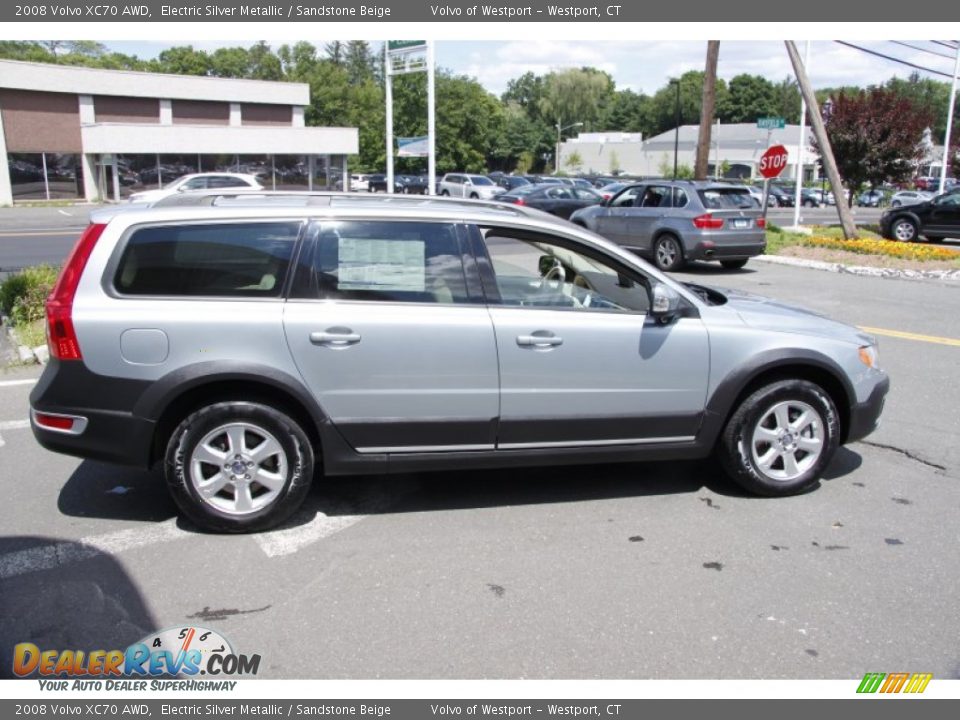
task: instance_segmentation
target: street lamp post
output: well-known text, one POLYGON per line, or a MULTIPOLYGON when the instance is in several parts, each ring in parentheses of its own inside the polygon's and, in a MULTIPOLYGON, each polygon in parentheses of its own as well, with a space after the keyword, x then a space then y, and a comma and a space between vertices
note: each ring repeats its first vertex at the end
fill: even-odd
POLYGON ((675 120, 675 140, 674 155, 673 180, 677 180, 678 170, 679 129, 681 116, 680 107, 680 83, 679 79, 674 79, 669 82, 676 85, 675 120))
POLYGON ((584 122, 578 122, 563 127, 559 121, 554 125, 557 130, 557 139, 555 159, 555 167, 554 174, 559 174, 560 170, 560 157, 561 135, 562 131, 573 128, 583 126, 584 122))

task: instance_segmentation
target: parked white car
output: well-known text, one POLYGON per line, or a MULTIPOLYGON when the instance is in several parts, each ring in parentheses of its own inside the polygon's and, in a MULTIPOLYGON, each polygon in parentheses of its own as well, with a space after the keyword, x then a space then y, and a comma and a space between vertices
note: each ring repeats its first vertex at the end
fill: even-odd
POLYGON ((238 188, 239 189, 263 189, 263 187, 254 175, 223 172, 199 173, 185 175, 169 183, 161 189, 151 190, 131 194, 127 201, 134 203, 144 203, 151 204, 177 193, 197 190, 238 188))
POLYGON ((352 174, 350 177, 350 191, 367 191, 369 187, 369 175, 365 174, 352 174))
POLYGON ((504 192, 504 189, 497 185, 488 177, 480 175, 457 173, 446 173, 439 183, 439 195, 444 196, 458 197, 472 199, 491 199, 495 196, 504 192))

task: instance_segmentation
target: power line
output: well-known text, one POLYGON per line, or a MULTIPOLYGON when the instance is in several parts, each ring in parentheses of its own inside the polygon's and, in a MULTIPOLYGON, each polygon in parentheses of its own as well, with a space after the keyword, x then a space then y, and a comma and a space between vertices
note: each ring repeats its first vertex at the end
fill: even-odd
POLYGON ((843 41, 836 40, 834 42, 866 53, 872 55, 919 70, 951 79, 953 79, 953 75, 944 72, 919 65, 872 50, 843 41))
POLYGON ((944 42, 942 41, 933 40, 929 42, 949 48, 952 50, 958 50, 958 44, 954 41, 944 42))
POLYGON ((955 56, 944 53, 910 44, 910 43, 899 41, 895 41, 891 40, 890 43, 906 47, 915 50, 951 60, 953 60, 955 56))

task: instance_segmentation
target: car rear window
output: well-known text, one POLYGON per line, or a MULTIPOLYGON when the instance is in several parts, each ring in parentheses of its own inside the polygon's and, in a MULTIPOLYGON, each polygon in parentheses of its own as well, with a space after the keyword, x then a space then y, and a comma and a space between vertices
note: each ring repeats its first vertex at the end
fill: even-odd
POLYGON ((260 223, 183 225, 146 227, 135 231, 127 241, 114 276, 114 286, 119 293, 130 295, 271 297, 280 296, 301 225, 297 222, 266 222, 260 223))
POLYGON ((705 208, 710 209, 755 209, 756 205, 748 190, 736 188, 719 188, 713 189, 698 190, 698 194, 705 208))

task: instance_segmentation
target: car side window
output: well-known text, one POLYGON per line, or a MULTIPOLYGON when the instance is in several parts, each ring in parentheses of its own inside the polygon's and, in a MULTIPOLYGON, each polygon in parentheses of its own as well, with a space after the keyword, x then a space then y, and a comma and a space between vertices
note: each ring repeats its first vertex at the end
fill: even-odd
POLYGON ((627 189, 620 193, 610 204, 611 207, 632 207, 639 204, 637 201, 638 196, 643 190, 643 186, 638 186, 627 189))
POLYGON ((672 208, 683 208, 688 204, 689 200, 685 191, 680 188, 673 188, 673 197, 672 208))
POLYGON ((643 194, 640 204, 641 207, 650 208, 660 207, 665 197, 666 197, 669 203, 670 188, 666 188, 661 186, 649 186, 643 194))
POLYGON ((325 221, 311 228, 315 238, 313 268, 317 295, 322 299, 359 301, 437 303, 444 304, 469 302, 459 238, 454 224, 390 221, 355 221, 343 222, 325 221))
POLYGON ((134 231, 126 242, 114 276, 114 288, 123 295, 245 297, 279 297, 301 227, 301 222, 264 222, 181 225, 146 227, 134 231))
POLYGON ((203 189, 207 188, 207 178, 194 178, 183 184, 182 188, 186 190, 192 190, 203 189))
POLYGON ((489 228, 483 231, 485 248, 495 277, 495 293, 488 292, 490 303, 510 307, 538 308, 587 312, 644 313, 650 308, 646 282, 637 274, 606 259, 599 252, 586 252, 575 248, 573 243, 544 235, 529 235, 501 229, 489 228))
POLYGON ((245 187, 249 185, 244 180, 227 176, 217 176, 208 178, 208 187, 212 189, 238 187, 245 187))

